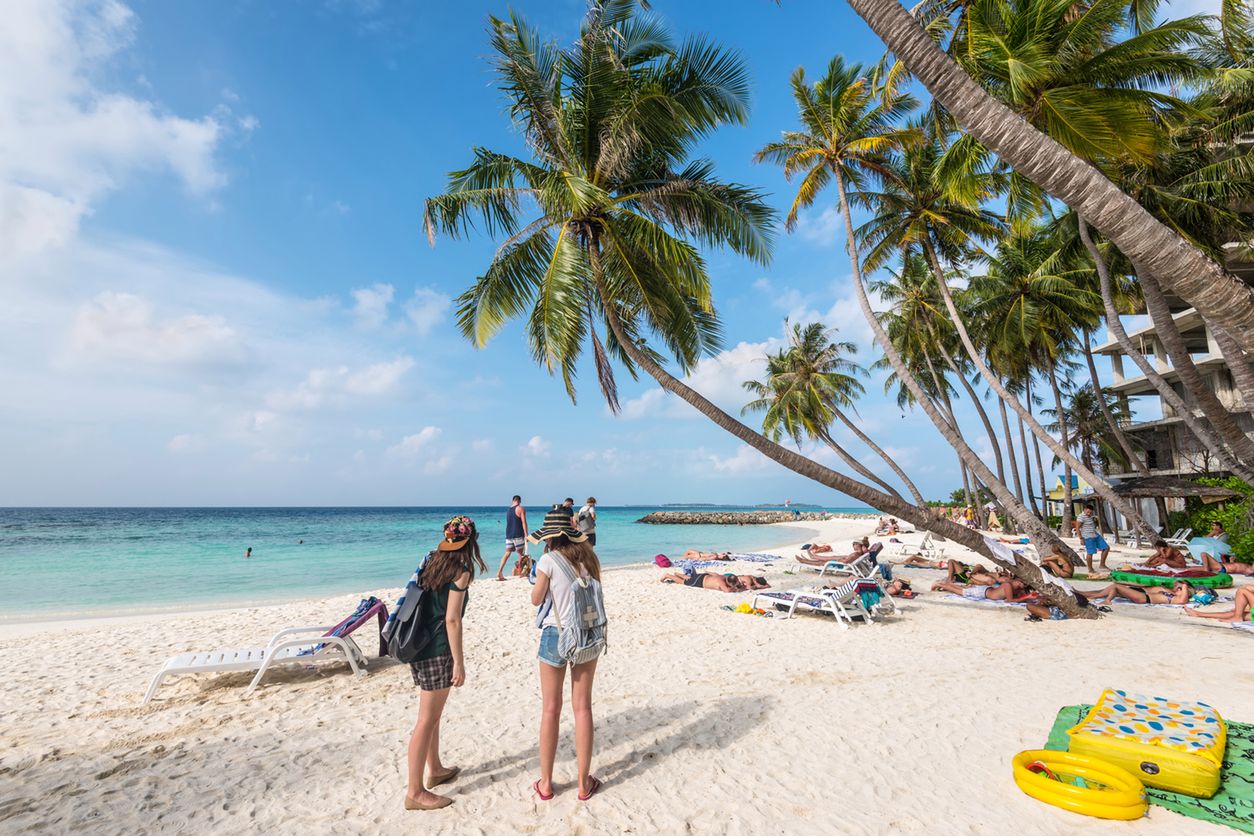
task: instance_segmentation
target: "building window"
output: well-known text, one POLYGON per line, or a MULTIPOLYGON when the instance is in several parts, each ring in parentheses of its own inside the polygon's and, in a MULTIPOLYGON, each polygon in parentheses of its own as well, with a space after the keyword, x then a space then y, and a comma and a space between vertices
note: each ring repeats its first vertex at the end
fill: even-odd
POLYGON ((1158 461, 1158 455, 1156 449, 1151 448, 1146 450, 1146 465, 1148 469, 1153 470, 1158 469, 1159 466, 1158 461))

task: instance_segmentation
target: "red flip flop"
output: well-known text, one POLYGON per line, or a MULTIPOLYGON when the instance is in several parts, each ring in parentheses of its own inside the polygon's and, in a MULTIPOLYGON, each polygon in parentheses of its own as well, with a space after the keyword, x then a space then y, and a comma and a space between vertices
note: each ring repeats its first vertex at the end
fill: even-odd
POLYGON ((533 783, 533 789, 538 798, 542 801, 546 801, 550 800, 554 797, 552 793, 548 795, 543 794, 540 790, 540 781, 538 780, 533 783))
POLYGON ((582 793, 578 795, 578 799, 581 801, 589 800, 592 796, 596 794, 602 786, 602 782, 595 777, 589 775, 589 782, 590 788, 586 794, 582 793))

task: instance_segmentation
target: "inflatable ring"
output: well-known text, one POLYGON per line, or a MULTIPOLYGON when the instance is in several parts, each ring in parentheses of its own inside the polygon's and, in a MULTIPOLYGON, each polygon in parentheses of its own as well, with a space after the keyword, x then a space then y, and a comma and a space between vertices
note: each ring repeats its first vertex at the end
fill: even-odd
POLYGON ((1069 811, 1101 818, 1119 820, 1133 820, 1144 816, 1148 806, 1142 783, 1133 775, 1122 768, 1098 759, 1062 752, 1043 750, 1025 750, 1012 759, 1014 781, 1024 793, 1040 801, 1069 811), (1057 777, 1057 775, 1081 778, 1084 783, 1102 786, 1083 786, 1057 777))

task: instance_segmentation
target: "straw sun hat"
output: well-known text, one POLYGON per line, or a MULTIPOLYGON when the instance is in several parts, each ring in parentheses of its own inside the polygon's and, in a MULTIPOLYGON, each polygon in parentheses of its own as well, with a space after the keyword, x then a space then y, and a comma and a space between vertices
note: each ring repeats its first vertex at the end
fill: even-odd
POLYGON ((555 504, 552 509, 546 513, 541 528, 529 534, 529 539, 536 543, 552 539, 560 535, 564 536, 572 542, 583 542, 587 540, 587 535, 570 525, 570 512, 555 504))

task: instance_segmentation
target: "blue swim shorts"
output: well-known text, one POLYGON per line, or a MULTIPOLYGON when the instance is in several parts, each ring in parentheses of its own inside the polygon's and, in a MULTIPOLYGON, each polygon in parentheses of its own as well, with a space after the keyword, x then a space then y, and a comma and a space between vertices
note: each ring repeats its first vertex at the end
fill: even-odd
POLYGON ((1109 549, 1107 542, 1100 535, 1098 536, 1084 539, 1085 550, 1088 555, 1094 555, 1101 551, 1109 549))

